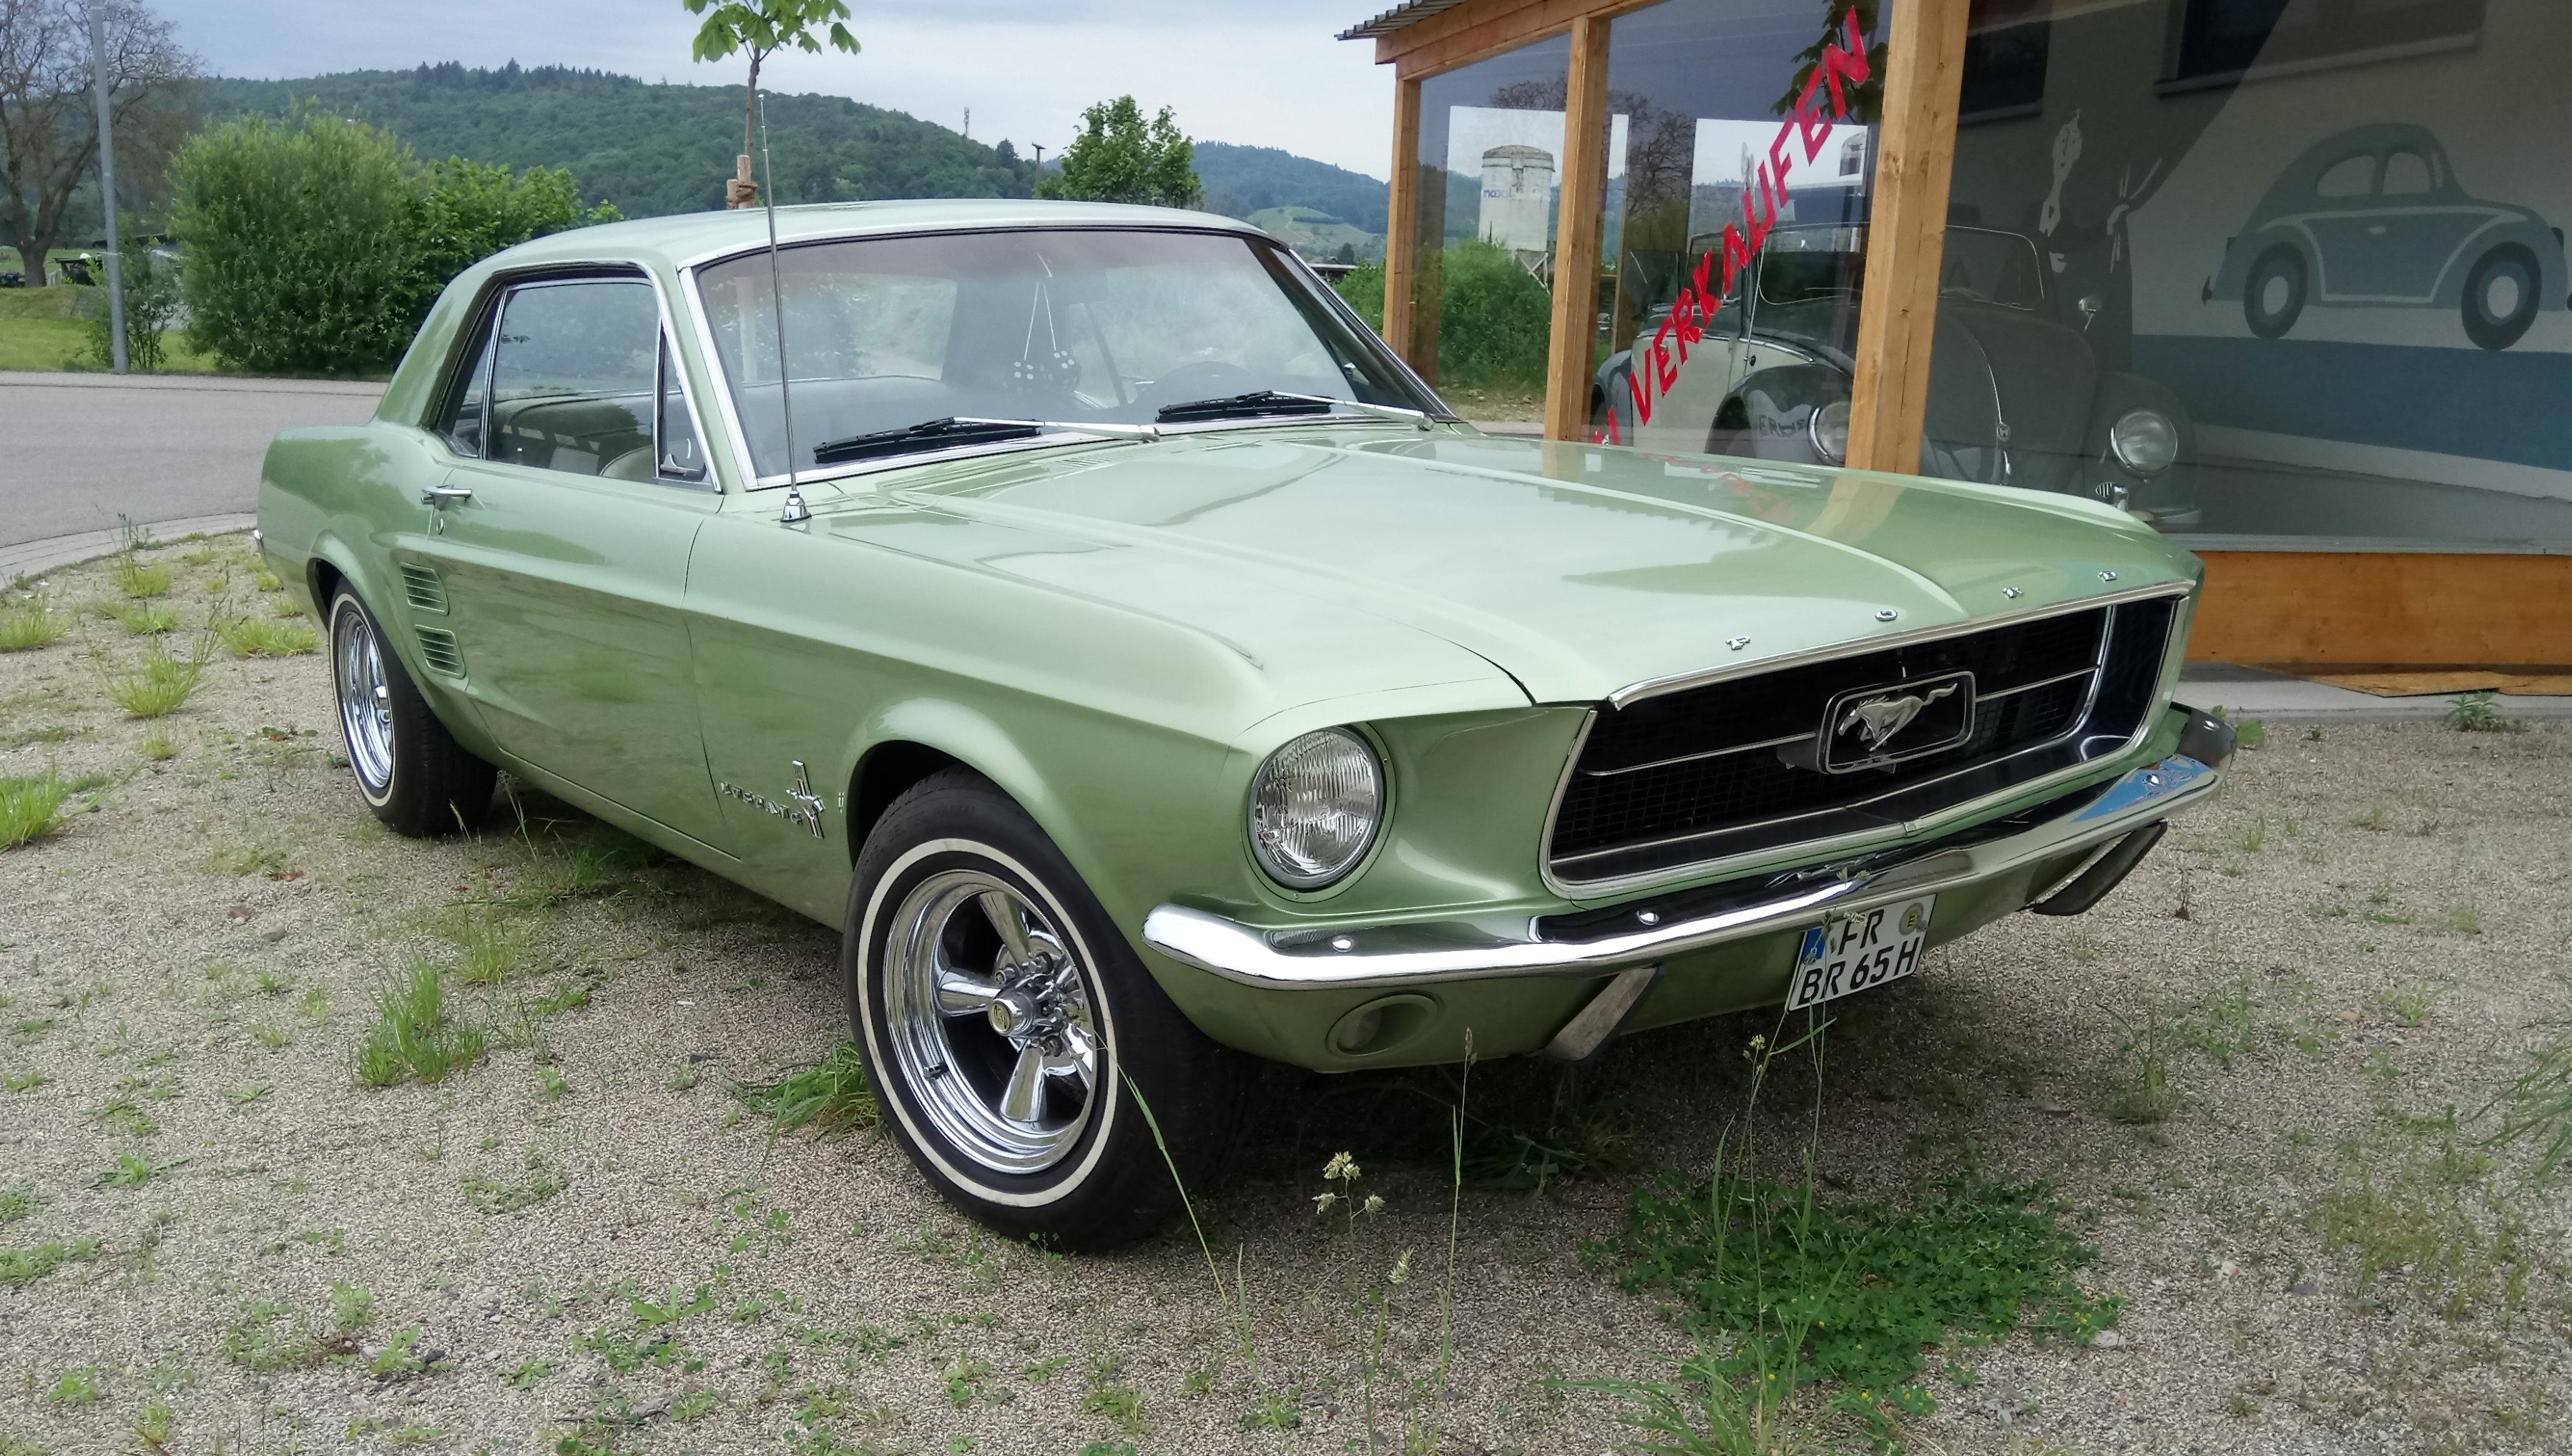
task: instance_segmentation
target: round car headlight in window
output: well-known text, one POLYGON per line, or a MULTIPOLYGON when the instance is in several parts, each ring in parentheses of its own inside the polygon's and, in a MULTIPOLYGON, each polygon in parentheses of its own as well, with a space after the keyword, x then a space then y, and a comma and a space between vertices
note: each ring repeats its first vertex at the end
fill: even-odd
POLYGON ((2110 429, 2110 445, 2118 460, 2128 468, 2140 474, 2151 475, 2169 467, 2176 458, 2179 446, 2178 426, 2166 415, 2151 408, 2136 408, 2119 417, 2110 429))
POLYGON ((1298 890, 1322 889, 1345 875, 1365 853, 1380 826, 1385 796, 1383 771, 1371 747, 1353 731, 1335 728, 1302 735, 1275 751, 1260 768, 1251 787, 1247 824, 1251 847, 1263 870, 1280 884, 1298 890))
POLYGON ((1808 421, 1808 432, 1814 449, 1825 463, 1837 465, 1844 461, 1850 432, 1851 406, 1848 400, 1837 400, 1814 409, 1808 421))

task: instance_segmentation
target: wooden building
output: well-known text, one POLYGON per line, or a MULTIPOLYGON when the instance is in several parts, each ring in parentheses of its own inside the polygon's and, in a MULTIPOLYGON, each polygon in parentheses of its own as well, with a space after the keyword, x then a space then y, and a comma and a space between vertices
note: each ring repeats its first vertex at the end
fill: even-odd
POLYGON ((1383 333, 1429 377, 1534 364, 1532 340, 1489 338, 1495 238, 1548 296, 1550 328, 1542 369, 1547 436, 1801 459, 2095 494, 2133 508, 2204 555, 2210 578, 2193 650, 2203 658, 2342 671, 2476 667, 2572 673, 2572 292, 2563 245, 2572 189, 2556 140, 2572 129, 2572 7, 2546 0, 1411 0, 1347 31, 1393 68, 1398 97, 1383 333), (1538 249, 1527 181, 1551 168, 1554 228, 1538 249))

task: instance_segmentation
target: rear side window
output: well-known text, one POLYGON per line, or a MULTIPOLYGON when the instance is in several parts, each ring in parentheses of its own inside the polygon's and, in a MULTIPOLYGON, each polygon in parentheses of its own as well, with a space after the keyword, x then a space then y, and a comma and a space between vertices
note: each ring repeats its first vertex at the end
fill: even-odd
POLYGON ((2375 190, 2376 160, 2372 154, 2361 154, 2334 163, 2318 177, 2315 188, 2316 195, 2325 198, 2366 196, 2375 190))
POLYGON ((655 474, 653 426, 661 333, 656 295, 649 284, 639 280, 580 280, 522 285, 511 290, 501 305, 489 390, 489 458, 570 473, 650 480, 655 474))

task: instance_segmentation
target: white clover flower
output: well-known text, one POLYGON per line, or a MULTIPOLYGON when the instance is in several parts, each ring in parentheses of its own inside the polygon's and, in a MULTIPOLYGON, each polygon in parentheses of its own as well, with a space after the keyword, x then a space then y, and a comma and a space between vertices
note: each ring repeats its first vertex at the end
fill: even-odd
POLYGON ((1328 1212, 1339 1201, 1340 1195, 1333 1191, 1326 1191, 1314 1197, 1316 1215, 1328 1212))
POLYGON ((1336 1180, 1353 1181, 1361 1175, 1359 1166, 1348 1151, 1343 1150, 1334 1154, 1326 1164, 1323 1174, 1326 1180, 1336 1180))
POLYGON ((1379 1212, 1384 1207, 1384 1199, 1380 1194, 1370 1193, 1365 1199, 1362 1205, 1363 1211, 1370 1214, 1379 1212))

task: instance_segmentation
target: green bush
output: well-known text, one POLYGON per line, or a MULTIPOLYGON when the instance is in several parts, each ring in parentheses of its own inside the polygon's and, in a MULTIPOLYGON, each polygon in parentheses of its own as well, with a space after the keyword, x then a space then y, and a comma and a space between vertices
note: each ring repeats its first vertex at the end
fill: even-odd
MULTIPOLYGON (((162 266, 147 252, 128 248, 121 259, 124 303, 124 323, 130 367, 137 372, 158 372, 165 364, 165 337, 180 310, 181 298, 176 268, 162 266)), ((101 368, 113 367, 112 320, 103 288, 96 299, 87 301, 89 361, 101 368)))
POLYGON ((583 212, 570 176, 556 169, 524 172, 456 159, 421 167, 399 140, 365 125, 305 110, 281 123, 250 116, 211 129, 192 140, 175 161, 176 231, 189 251, 184 280, 192 346, 232 367, 263 372, 366 372, 396 361, 448 280, 489 253, 543 234, 617 217, 611 206, 583 212))
MULTIPOLYGON (((1466 239, 1434 258, 1439 306, 1439 356, 1436 380, 1441 386, 1541 390, 1545 387, 1552 315, 1552 295, 1506 250, 1485 241, 1466 239)), ((1334 287, 1379 334, 1383 327, 1384 269, 1372 263, 1345 276, 1334 287)))

